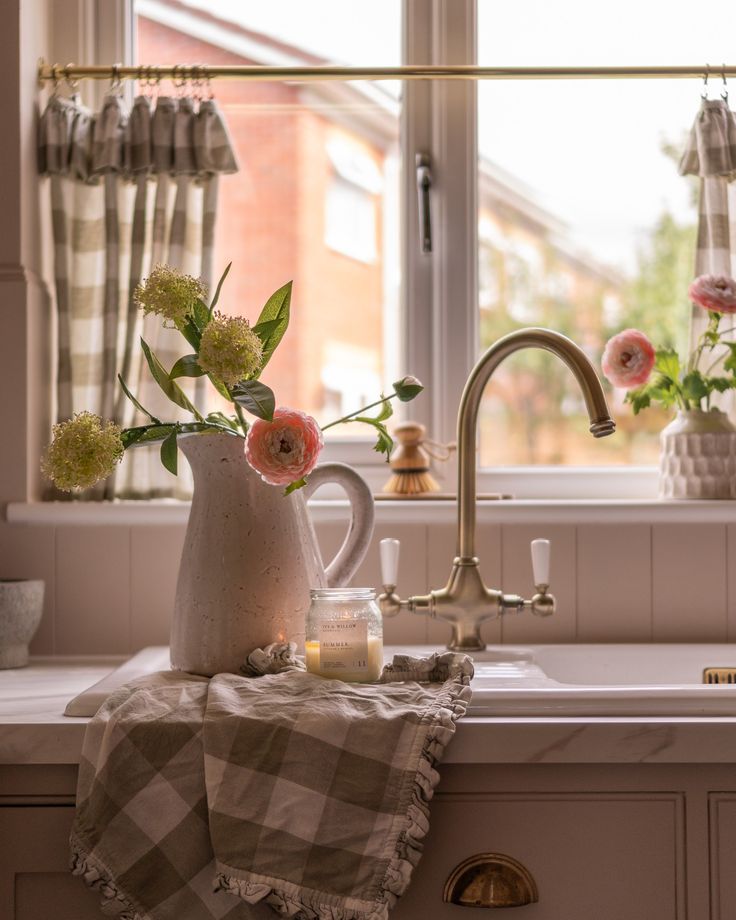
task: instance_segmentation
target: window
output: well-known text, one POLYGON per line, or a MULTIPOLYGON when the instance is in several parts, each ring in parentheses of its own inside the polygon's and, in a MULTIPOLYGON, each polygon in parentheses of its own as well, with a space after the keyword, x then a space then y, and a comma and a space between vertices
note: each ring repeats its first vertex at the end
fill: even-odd
MULTIPOLYGON (((298 407, 326 423, 377 398, 401 371, 388 341, 398 335, 399 272, 397 167, 400 102, 394 89, 378 84, 217 81, 212 89, 226 116, 241 171, 221 179, 216 246, 216 264, 233 263, 222 301, 224 308, 254 320, 270 293, 292 278, 292 325, 263 376, 282 405, 298 407)), ((201 61, 209 63, 295 65, 324 63, 336 55, 359 64, 361 53, 398 64, 400 21, 394 6, 384 1, 349 16, 335 0, 313 3, 253 4, 134 0, 137 61, 148 63, 201 61)), ((360 425, 328 430, 327 437, 364 439, 367 433, 360 425)))
MULTIPOLYGON (((216 93, 241 137, 243 171, 222 194, 231 214, 221 220, 220 237, 227 246, 239 239, 230 293, 238 303, 258 305, 285 275, 295 279, 295 302, 301 317, 295 344, 277 373, 280 398, 326 419, 360 394, 408 369, 427 383, 427 395, 410 409, 437 440, 452 440, 461 388, 481 348, 511 328, 537 322, 569 332, 597 364, 604 339, 623 324, 657 321, 653 337, 685 340, 688 308, 682 281, 690 274, 694 216, 692 190, 676 173, 674 158, 694 117, 701 88, 694 80, 526 81, 274 84, 217 82, 216 93), (431 155, 433 251, 429 257, 419 247, 414 157, 420 151, 431 155), (266 193, 281 196, 277 207, 268 207, 266 193), (274 157, 273 142, 287 148, 274 157)), ((515 65, 686 64, 727 59, 726 33, 712 29, 712 16, 729 16, 724 0, 695 21, 683 0, 595 8, 578 0, 499 5, 491 0, 404 0, 402 24, 398 4, 385 0, 362 7, 338 2, 253 4, 135 0, 140 61, 212 60, 294 63, 340 60, 354 65, 421 62, 515 65)), ((637 495, 632 468, 653 464, 661 419, 652 411, 634 419, 615 393, 610 395, 620 420, 618 437, 595 443, 588 435, 578 392, 556 359, 529 352, 508 360, 487 393, 480 422, 483 489, 535 495, 611 494, 611 482, 625 483, 616 494, 637 495), (598 477, 562 469, 552 478, 523 470, 526 465, 603 467, 598 477)))

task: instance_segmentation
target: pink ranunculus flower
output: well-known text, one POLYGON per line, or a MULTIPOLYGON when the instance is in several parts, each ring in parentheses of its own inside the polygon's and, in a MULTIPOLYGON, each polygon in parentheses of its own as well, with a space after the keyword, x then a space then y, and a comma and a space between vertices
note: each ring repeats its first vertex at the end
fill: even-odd
POLYGON ((246 458, 251 467, 257 471, 265 482, 272 485, 288 485, 305 477, 314 469, 323 445, 322 431, 315 419, 301 411, 283 407, 275 410, 272 422, 258 419, 251 424, 247 435, 245 449, 246 458))
POLYGON ((635 329, 627 329, 610 338, 605 347, 602 359, 602 367, 605 376, 614 386, 624 388, 635 388, 647 382, 655 361, 655 349, 645 334, 635 329))
POLYGON ((690 299, 695 303, 707 310, 719 313, 736 313, 736 279, 723 275, 701 275, 692 282, 688 291, 690 299))

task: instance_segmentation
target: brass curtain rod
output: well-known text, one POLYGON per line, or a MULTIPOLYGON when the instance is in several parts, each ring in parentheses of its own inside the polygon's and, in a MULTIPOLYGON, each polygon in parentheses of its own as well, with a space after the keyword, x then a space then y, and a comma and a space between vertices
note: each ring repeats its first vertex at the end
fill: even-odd
POLYGON ((391 80, 452 79, 459 80, 590 79, 629 78, 633 79, 688 78, 736 77, 736 65, 568 67, 489 67, 473 65, 410 65, 387 67, 350 67, 339 65, 301 66, 292 67, 253 65, 105 65, 47 64, 40 60, 38 70, 39 83, 67 81, 72 83, 81 79, 109 80, 113 81, 130 80, 156 81, 166 79, 181 83, 219 78, 258 81, 278 80, 299 82, 368 80, 372 81, 391 80))

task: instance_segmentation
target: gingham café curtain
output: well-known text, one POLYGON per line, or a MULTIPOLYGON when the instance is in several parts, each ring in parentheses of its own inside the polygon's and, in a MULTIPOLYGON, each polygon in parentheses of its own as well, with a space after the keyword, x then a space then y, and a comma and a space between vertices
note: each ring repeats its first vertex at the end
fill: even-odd
MULTIPOLYGON (((38 143, 39 174, 49 177, 49 200, 53 241, 58 353, 56 391, 58 421, 86 409, 125 426, 142 422, 118 386, 117 373, 121 373, 144 405, 160 417, 176 419, 177 408, 163 396, 142 365, 139 338, 142 334, 167 367, 172 364, 185 344, 176 330, 164 329, 156 316, 143 317, 133 301, 135 287, 157 263, 166 263, 212 284, 214 234, 220 174, 238 171, 225 120, 214 99, 137 96, 129 109, 120 92, 110 90, 97 114, 93 114, 75 97, 51 96, 40 119, 38 143)), ((185 473, 176 479, 159 466, 156 447, 129 450, 114 480, 82 496, 88 498, 189 497, 192 482, 185 473)))
MULTIPOLYGON (((680 174, 698 176, 700 183, 699 206, 695 276, 702 274, 722 274, 736 278, 736 182, 736 119, 726 97, 716 100, 703 100, 690 133, 679 167, 680 174)), ((705 321, 702 309, 694 306, 691 327, 692 344, 702 330, 705 321)))

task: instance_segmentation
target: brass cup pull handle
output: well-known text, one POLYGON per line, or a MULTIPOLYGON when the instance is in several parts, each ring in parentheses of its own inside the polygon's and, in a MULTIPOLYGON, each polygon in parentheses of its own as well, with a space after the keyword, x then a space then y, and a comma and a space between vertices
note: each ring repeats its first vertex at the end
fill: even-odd
POLYGON ((533 877, 523 864, 508 855, 496 853, 484 853, 470 857, 456 867, 446 881, 443 894, 443 901, 466 907, 497 908, 516 907, 538 902, 538 889, 533 877))

